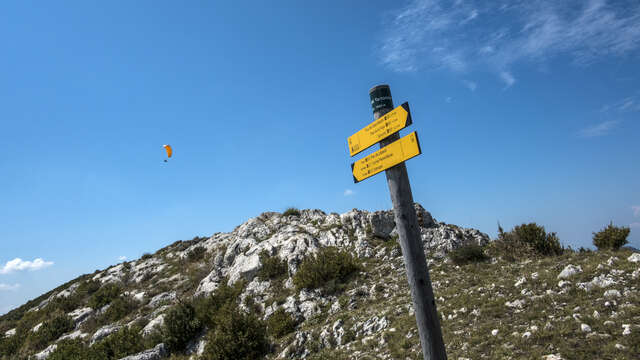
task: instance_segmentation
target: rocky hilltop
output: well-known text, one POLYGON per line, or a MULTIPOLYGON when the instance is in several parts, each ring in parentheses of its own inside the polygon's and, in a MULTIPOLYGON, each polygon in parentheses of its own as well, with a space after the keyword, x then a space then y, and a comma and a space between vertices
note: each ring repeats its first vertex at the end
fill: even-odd
MULTIPOLYGON (((223 331, 212 326, 199 326, 181 349, 170 334, 176 326, 175 314, 195 299, 217 299, 230 292, 241 313, 250 314, 269 331, 265 358, 421 359, 415 321, 392 211, 367 212, 355 209, 343 214, 311 210, 264 213, 235 228, 232 232, 176 242, 152 254, 79 277, 0 317, 0 359, 38 359, 83 358, 83 351, 101 348, 101 359, 224 358, 213 354, 208 342, 212 333, 223 331), (302 287, 296 276, 304 264, 325 249, 334 249, 353 260, 357 270, 332 287, 302 287)), ((640 257, 627 250, 613 254, 597 252, 578 253, 570 251, 560 256, 511 262, 494 257, 487 262, 458 266, 451 263, 446 254, 467 245, 487 246, 491 241, 485 233, 436 221, 422 206, 415 204, 422 237, 430 268, 449 358, 540 358, 557 359, 588 358, 602 350, 613 358, 634 358, 638 353, 640 315, 638 285, 640 257)))

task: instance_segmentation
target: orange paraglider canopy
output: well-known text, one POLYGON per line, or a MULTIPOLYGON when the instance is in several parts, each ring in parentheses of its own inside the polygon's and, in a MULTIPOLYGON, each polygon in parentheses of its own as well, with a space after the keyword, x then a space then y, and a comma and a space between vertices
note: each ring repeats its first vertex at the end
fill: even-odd
POLYGON ((163 147, 166 151, 167 152, 167 156, 170 158, 172 155, 172 149, 170 145, 165 145, 167 144, 163 145, 163 147))

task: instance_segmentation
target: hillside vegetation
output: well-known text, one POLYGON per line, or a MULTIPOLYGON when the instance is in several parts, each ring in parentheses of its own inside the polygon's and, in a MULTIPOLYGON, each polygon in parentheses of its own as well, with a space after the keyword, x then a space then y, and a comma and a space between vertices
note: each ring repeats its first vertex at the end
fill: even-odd
MULTIPOLYGON (((287 209, 286 214, 264 213, 229 232, 178 242, 135 260, 79 277, 0 317, 0 359, 260 359, 422 359, 414 314, 392 213, 388 211, 370 212, 355 210, 341 215, 314 210, 287 209)), ((611 225, 593 236, 601 251, 565 249, 555 233, 549 233, 538 224, 522 224, 507 232, 500 228, 498 238, 491 241, 481 232, 435 221, 428 212, 416 204, 422 239, 426 251, 446 348, 450 359, 638 359, 640 354, 640 255, 623 248, 628 231, 611 225)))

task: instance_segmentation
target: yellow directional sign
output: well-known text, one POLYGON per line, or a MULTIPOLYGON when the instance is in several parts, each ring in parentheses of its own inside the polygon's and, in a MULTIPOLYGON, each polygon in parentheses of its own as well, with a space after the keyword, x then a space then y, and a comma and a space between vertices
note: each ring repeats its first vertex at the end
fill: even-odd
POLYGON ((416 132, 412 132, 404 137, 357 161, 351 164, 354 181, 356 183, 383 171, 409 159, 421 154, 421 150, 416 132))
POLYGON ((379 142, 394 133, 410 125, 412 122, 408 101, 382 116, 353 135, 348 138, 348 144, 351 157, 352 156, 379 142))

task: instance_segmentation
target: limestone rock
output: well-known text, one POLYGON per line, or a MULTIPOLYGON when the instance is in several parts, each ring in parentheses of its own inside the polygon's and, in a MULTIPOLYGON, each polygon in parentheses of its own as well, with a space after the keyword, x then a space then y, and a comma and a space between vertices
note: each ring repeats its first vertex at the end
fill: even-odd
POLYGON ((640 262, 640 253, 634 253, 628 257, 627 260, 627 261, 636 263, 640 262))
POLYGON ((565 279, 582 272, 582 270, 580 266, 575 266, 571 264, 570 264, 565 267, 557 277, 559 279, 565 279))
POLYGON ((622 296, 620 292, 619 291, 614 289, 610 289, 610 290, 605 291, 604 296, 606 298, 619 298, 622 296))
POLYGON ((87 307, 83 308, 77 309, 67 314, 72 318, 77 328, 77 326, 78 326, 88 319, 92 314, 93 316, 94 311, 91 307, 87 307))
POLYGON ((44 360, 48 358, 56 349, 57 348, 57 344, 52 344, 50 345, 42 351, 34 355, 35 359, 40 360, 44 360))
POLYGON ((166 357, 169 355, 167 350, 164 344, 160 343, 153 348, 149 349, 137 354, 128 356, 118 360, 158 360, 166 357))
POLYGON ((147 336, 151 334, 154 330, 163 326, 164 322, 165 315, 161 314, 152 320, 143 328, 142 332, 143 336, 147 336))
POLYGON ((248 256, 241 254, 237 256, 228 274, 229 280, 229 285, 234 283, 242 278, 246 280, 252 280, 255 275, 260 268, 261 264, 258 253, 254 253, 248 256))
POLYGON ((172 302, 177 299, 177 296, 175 291, 170 291, 172 292, 167 292, 159 294, 153 297, 149 303, 150 306, 155 307, 159 306, 161 303, 168 302, 172 302))
POLYGON ((90 345, 90 346, 94 344, 104 338, 119 330, 122 327, 117 325, 112 324, 110 325, 106 325, 97 330, 91 338, 90 345))
POLYGON ((77 330, 75 331, 70 333, 62 336, 58 339, 57 338, 56 342, 69 339, 85 338, 89 336, 89 334, 85 333, 84 334, 81 330, 77 330))

